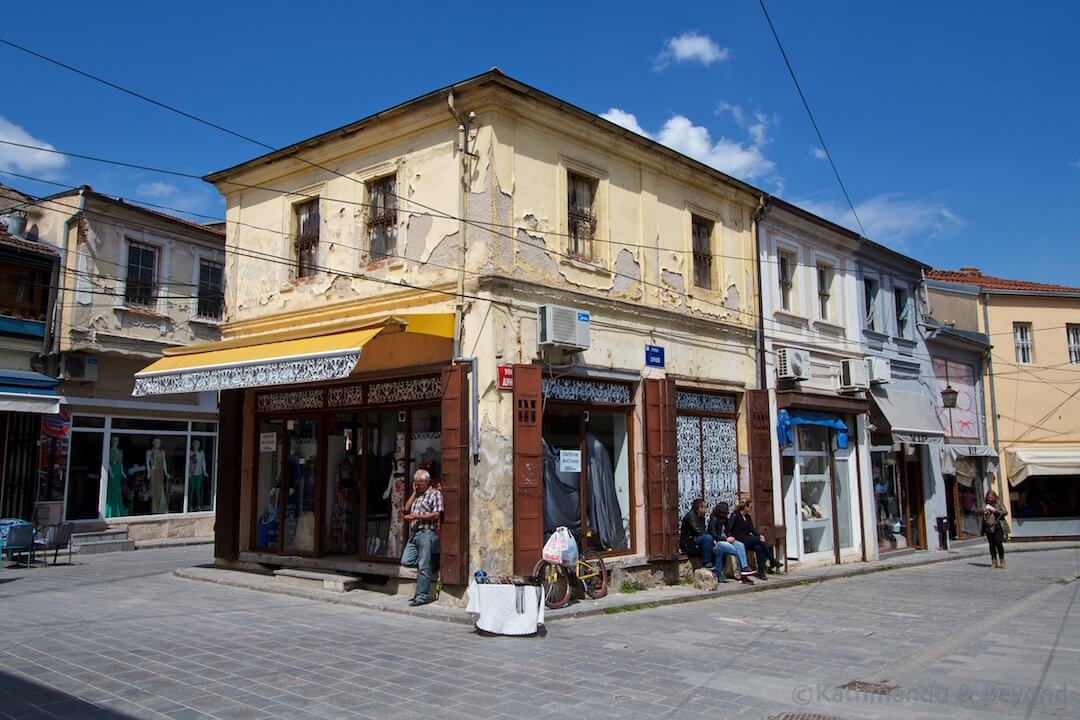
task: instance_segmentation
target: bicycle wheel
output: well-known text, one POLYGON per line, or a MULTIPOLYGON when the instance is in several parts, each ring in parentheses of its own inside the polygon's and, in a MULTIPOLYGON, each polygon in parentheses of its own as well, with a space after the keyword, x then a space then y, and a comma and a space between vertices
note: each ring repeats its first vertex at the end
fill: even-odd
POLYGON ((590 550, 585 552, 582 562, 585 567, 579 567, 579 570, 586 570, 584 574, 579 573, 585 593, 589 598, 598 599, 607 595, 608 575, 604 561, 600 553, 594 550, 590 550))
POLYGON ((570 580, 566 569, 559 565, 541 559, 535 567, 533 575, 541 580, 544 592, 544 599, 546 607, 553 609, 565 607, 570 601, 571 595, 570 580))

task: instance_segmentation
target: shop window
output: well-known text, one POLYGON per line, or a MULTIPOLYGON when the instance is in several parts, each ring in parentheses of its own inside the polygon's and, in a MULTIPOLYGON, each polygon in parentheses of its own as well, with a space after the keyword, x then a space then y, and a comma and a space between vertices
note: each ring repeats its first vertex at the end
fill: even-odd
POLYGON ((201 318, 216 320, 222 319, 224 308, 224 269, 222 265, 204 260, 200 260, 197 306, 197 315, 201 318))
POLYGON ((781 310, 792 311, 793 307, 794 277, 797 261, 795 254, 785 250, 778 250, 778 286, 781 310))
POLYGON ((712 265, 713 257, 711 240, 714 226, 713 222, 697 215, 692 215, 692 243, 694 282, 695 286, 704 289, 712 289, 712 282, 713 272, 712 265))
POLYGON ((320 235, 320 219, 319 198, 294 205, 294 230, 295 234, 293 252, 296 265, 295 277, 301 278, 313 275, 317 272, 318 254, 320 235))
POLYGON ((406 411, 391 409, 367 413, 365 452, 365 507, 362 555, 373 558, 399 558, 402 551, 407 530, 404 518, 404 502, 408 497, 411 482, 408 473, 406 411))
POLYGON ((884 451, 871 452, 871 463, 877 518, 879 553, 922 547, 920 516, 921 493, 917 490, 921 478, 910 465, 918 466, 919 454, 915 454, 910 462, 904 452, 884 451))
POLYGON ((318 461, 318 423, 313 420, 286 420, 285 434, 287 451, 284 489, 285 493, 283 519, 283 551, 308 554, 315 552, 316 528, 316 487, 315 483, 318 461))
POLYGON ((392 256, 397 252, 397 210, 396 177, 392 175, 372 181, 367 185, 368 199, 368 219, 367 223, 368 243, 368 255, 370 260, 377 260, 392 256))
POLYGON ((361 416, 355 413, 340 413, 333 416, 327 431, 326 460, 325 464, 327 477, 326 514, 324 545, 326 553, 356 556, 359 549, 360 525, 360 503, 361 471, 360 466, 363 426, 361 416))
POLYGON ((562 405, 549 405, 544 411, 542 444, 544 459, 544 538, 560 526, 568 527, 582 548, 589 547, 603 551, 623 552, 632 548, 632 504, 630 478, 629 440, 627 432, 627 412, 618 410, 587 409, 562 405))
POLYGON ((137 430, 145 432, 157 431, 162 432, 186 432, 189 424, 185 421, 178 421, 156 420, 141 418, 113 418, 111 426, 113 430, 137 430))
POLYGON ((1070 324, 1067 327, 1067 340, 1069 360, 1070 364, 1080 364, 1080 325, 1070 324))
POLYGON ((568 194, 567 216, 568 238, 568 252, 571 256, 590 261, 596 259, 594 244, 598 221, 595 205, 598 184, 597 180, 570 171, 567 176, 568 194))
POLYGON ((208 511, 214 509, 215 481, 216 436, 191 436, 189 444, 188 459, 188 495, 187 512, 208 511))
POLYGON ((85 416, 75 416, 73 420, 73 427, 78 428, 105 428, 105 417, 85 416))
POLYGON ((834 272, 833 267, 827 264, 819 262, 817 266, 818 317, 822 320, 827 321, 831 320, 831 310, 830 305, 834 272))
POLYGON ((118 497, 117 516, 153 515, 182 512, 184 508, 187 440, 186 436, 165 435, 160 436, 149 433, 112 432, 110 439, 108 462, 108 474, 109 488, 106 497, 118 497))
MULTIPOLYGON (((70 437, 67 500, 65 520, 92 520, 99 518, 99 496, 102 477, 102 452, 105 434, 98 432, 71 432, 70 437)), ((61 485, 60 494, 61 499, 63 491, 61 485)))
POLYGON ((1018 519, 1033 518, 1073 518, 1080 517, 1080 476, 1031 476, 1012 489, 1011 502, 1014 517, 1018 519))
POLYGON ((261 549, 277 550, 280 537, 280 504, 282 457, 284 438, 284 420, 274 420, 262 421, 259 425, 258 443, 256 509, 256 548, 261 549))
POLYGON ((158 261, 158 248, 148 245, 129 241, 126 281, 125 288, 125 301, 129 304, 149 308, 156 304, 158 291, 157 265, 158 261))
POLYGON ((1013 328, 1016 359, 1017 364, 1029 364, 1033 363, 1033 335, 1031 323, 1013 323, 1013 328))

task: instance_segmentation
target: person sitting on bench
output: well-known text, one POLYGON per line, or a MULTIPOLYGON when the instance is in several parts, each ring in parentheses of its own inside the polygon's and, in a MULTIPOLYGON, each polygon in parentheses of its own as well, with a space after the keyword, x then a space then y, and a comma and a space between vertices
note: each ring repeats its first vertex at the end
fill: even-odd
POLYGON ((726 582, 723 573, 723 557, 727 554, 735 554, 735 548, 726 543, 726 547, 718 546, 707 530, 706 516, 706 505, 704 499, 698 498, 693 501, 691 508, 682 519, 680 531, 680 547, 688 556, 701 558, 704 568, 712 570, 717 578, 718 582, 726 582))
POLYGON ((736 504, 736 512, 728 517, 727 528, 728 534, 742 540, 747 550, 756 552, 757 560, 757 577, 765 580, 767 567, 773 573, 780 571, 780 565, 771 548, 767 543, 764 535, 757 530, 750 514, 751 502, 743 500, 736 504))
POLYGON ((741 581, 748 584, 754 584, 750 577, 753 573, 748 564, 745 545, 727 532, 727 522, 729 515, 729 505, 725 502, 720 502, 714 507, 708 522, 708 532, 713 538, 717 548, 722 550, 726 554, 733 555, 738 560, 741 581))

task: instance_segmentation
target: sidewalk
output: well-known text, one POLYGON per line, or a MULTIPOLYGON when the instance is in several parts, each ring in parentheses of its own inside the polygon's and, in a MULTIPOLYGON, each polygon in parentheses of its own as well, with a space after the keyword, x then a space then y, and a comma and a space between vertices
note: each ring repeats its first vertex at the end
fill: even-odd
MULTIPOLYGON (((546 624, 576 618, 602 614, 613 614, 661 606, 792 587, 886 571, 970 558, 981 558, 989 562, 985 543, 976 543, 945 551, 916 552, 882 560, 830 566, 772 576, 766 581, 756 580, 752 587, 731 580, 714 591, 702 591, 689 586, 678 585, 627 593, 611 592, 600 600, 582 599, 563 609, 545 611, 546 624)), ((418 607, 409 607, 407 597, 360 589, 342 593, 288 586, 277 583, 273 576, 214 568, 209 566, 198 566, 178 569, 173 572, 178 577, 238 588, 278 594, 453 623, 472 625, 472 617, 462 608, 436 603, 418 607)), ((1062 550, 1080 550, 1080 542, 1039 542, 1035 543, 1010 543, 1006 549, 1009 554, 1062 550)))

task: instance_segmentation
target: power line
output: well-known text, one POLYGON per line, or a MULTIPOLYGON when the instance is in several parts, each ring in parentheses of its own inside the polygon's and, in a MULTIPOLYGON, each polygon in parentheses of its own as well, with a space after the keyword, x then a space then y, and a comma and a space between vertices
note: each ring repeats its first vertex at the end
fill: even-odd
POLYGON ((760 6, 799 95, 823 150, 827 157, 839 185, 863 236, 867 236, 866 231, 859 217, 854 205, 842 180, 835 161, 824 140, 823 135, 813 114, 790 61, 763 0, 759 0, 760 6))

